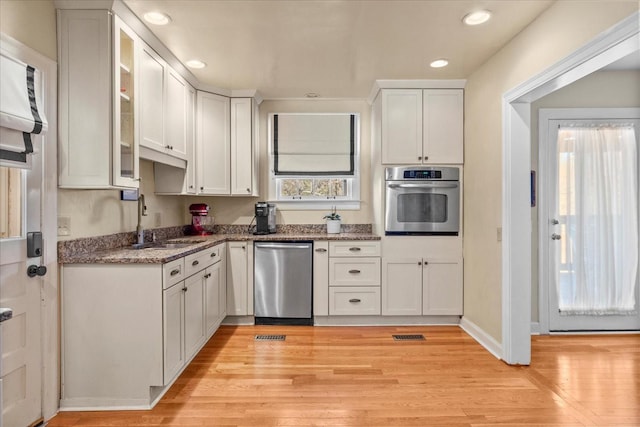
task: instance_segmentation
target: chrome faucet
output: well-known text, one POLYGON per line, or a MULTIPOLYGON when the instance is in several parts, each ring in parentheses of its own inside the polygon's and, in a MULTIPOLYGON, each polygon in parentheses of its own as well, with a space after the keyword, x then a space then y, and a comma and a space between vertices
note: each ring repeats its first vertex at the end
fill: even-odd
POLYGON ((146 210, 147 210, 145 203, 145 199, 143 194, 140 194, 138 198, 138 215, 137 219, 138 219, 136 230, 137 234, 137 244, 144 244, 144 231, 141 223, 142 219, 142 216, 147 216, 146 210))

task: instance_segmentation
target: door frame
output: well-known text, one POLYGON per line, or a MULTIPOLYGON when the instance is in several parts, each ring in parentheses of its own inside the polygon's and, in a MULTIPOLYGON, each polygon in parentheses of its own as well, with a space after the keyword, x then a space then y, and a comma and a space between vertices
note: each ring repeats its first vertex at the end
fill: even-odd
POLYGON ((586 120, 631 119, 640 119, 640 108, 542 108, 539 110, 538 189, 538 265, 539 325, 540 333, 547 335, 550 331, 549 298, 551 290, 548 279, 551 266, 549 255, 548 237, 550 233, 549 223, 546 218, 548 213, 551 191, 551 183, 548 178, 553 166, 548 162, 550 151, 549 123, 553 120, 586 120))
POLYGON ((41 307, 42 415, 46 421, 58 413, 60 389, 59 373, 58 280, 57 247, 57 63, 0 31, 0 41, 3 51, 20 60, 33 66, 43 73, 45 84, 44 109, 48 122, 48 132, 43 135, 41 152, 39 156, 42 169, 41 200, 41 231, 43 235, 43 264, 47 269, 47 273, 43 278, 44 285, 41 291, 41 307))
POLYGON ((502 225, 503 229, 502 252, 502 359, 509 364, 529 365, 531 358, 531 228, 530 192, 531 146, 531 103, 600 69, 640 49, 640 12, 635 12, 552 66, 505 93, 502 99, 502 121, 503 125, 502 152, 502 225))

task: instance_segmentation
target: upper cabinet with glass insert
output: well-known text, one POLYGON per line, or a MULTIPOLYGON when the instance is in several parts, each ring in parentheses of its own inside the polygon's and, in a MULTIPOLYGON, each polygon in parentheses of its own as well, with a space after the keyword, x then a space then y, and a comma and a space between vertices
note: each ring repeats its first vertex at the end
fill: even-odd
POLYGON ((63 188, 139 188, 138 131, 138 92, 137 77, 138 67, 136 52, 139 39, 118 17, 105 10, 58 10, 58 57, 60 70, 59 105, 59 186, 63 188))

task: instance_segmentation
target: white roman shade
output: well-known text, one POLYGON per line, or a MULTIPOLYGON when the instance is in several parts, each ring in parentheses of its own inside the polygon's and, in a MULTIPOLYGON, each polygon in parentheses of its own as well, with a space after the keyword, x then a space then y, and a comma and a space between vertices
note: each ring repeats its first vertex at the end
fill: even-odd
POLYGON ((355 115, 345 114, 273 114, 273 137, 274 171, 276 175, 354 175, 355 128, 355 115))
POLYGON ((21 163, 27 163, 27 155, 33 152, 32 134, 44 134, 47 130, 48 124, 42 108, 40 73, 33 67, 1 53, 0 58, 0 159, 21 163))

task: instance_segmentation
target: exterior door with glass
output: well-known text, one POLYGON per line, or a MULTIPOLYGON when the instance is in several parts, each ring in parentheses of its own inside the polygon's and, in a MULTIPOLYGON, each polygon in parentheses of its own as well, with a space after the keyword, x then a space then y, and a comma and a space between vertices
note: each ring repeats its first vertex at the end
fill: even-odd
POLYGON ((548 162, 549 196, 546 243, 549 260, 548 289, 549 331, 640 330, 638 278, 638 132, 640 120, 608 120, 550 120, 548 130, 548 162))

